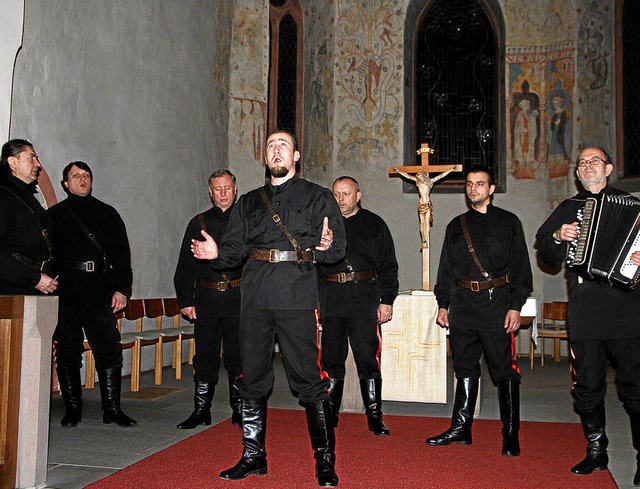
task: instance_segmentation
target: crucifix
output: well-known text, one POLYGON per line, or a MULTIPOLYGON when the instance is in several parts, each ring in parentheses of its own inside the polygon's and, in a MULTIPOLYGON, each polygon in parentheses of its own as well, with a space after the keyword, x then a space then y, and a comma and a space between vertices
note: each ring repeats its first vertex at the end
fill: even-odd
POLYGON ((421 157, 420 165, 412 166, 388 167, 389 176, 395 176, 399 175, 407 179, 412 181, 416 184, 419 194, 418 212, 420 224, 422 259, 422 288, 429 291, 429 230, 433 220, 432 206, 430 196, 433 185, 453 171, 462 171, 462 165, 429 165, 429 155, 434 153, 434 150, 428 146, 428 144, 423 143, 417 152, 421 157), (432 178, 429 173, 441 172, 440 174, 432 178))

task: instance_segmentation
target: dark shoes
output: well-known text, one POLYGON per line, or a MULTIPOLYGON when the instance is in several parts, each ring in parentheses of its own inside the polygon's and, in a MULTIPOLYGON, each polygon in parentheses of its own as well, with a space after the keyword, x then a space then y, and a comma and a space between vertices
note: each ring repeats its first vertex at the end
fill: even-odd
POLYGON ((333 416, 331 403, 329 399, 321 401, 300 403, 305 407, 309 433, 316 463, 316 476, 319 487, 337 487, 339 479, 335 471, 335 440, 334 429, 332 424, 333 416))
POLYGON ((211 423, 211 403, 213 398, 215 386, 209 382, 195 381, 194 410, 190 416, 184 421, 177 425, 177 428, 182 429, 193 429, 204 423, 208 427, 211 423))
POLYGON ((266 428, 267 398, 257 399, 243 399, 240 404, 241 408, 242 423, 241 426, 242 430, 243 454, 238 463, 229 469, 221 472, 219 477, 226 480, 240 480, 250 475, 262 475, 267 474, 268 470, 265 444, 266 428))
POLYGON ((365 380, 360 380, 360 384, 361 392, 367 418, 368 428, 375 436, 389 436, 390 430, 383 420, 381 393, 382 379, 367 379, 365 380))
POLYGON ((608 439, 605 432, 605 424, 606 420, 605 416, 604 405, 589 412, 579 413, 581 420, 584 436, 588 442, 586 450, 586 457, 579 463, 572 468, 571 472, 577 475, 587 475, 598 470, 606 470, 608 466, 608 455, 607 453, 608 439))
POLYGON ((75 368, 59 367, 57 372, 60 389, 65 405, 65 414, 61 420, 61 425, 66 428, 77 427, 82 420, 82 391, 80 369, 75 368))
POLYGON ((108 424, 115 423, 122 427, 131 427, 137 425, 136 421, 128 416, 122 411, 120 403, 121 393, 121 367, 114 367, 106 369, 99 369, 97 370, 102 401, 103 415, 103 423, 108 424))
POLYGON ((264 475, 268 473, 268 469, 266 457, 262 457, 248 458, 243 456, 237 464, 231 468, 221 472, 219 478, 227 480, 240 480, 250 475, 264 475))
POLYGON ((502 456, 520 456, 519 436, 520 422, 520 411, 519 407, 520 391, 519 393, 520 381, 504 380, 499 382, 498 387, 498 394, 500 410, 500 417, 503 426, 502 431, 503 442, 502 447, 502 456))
POLYGON ((426 443, 432 446, 445 446, 454 443, 465 445, 472 445, 472 426, 479 385, 479 379, 461 378, 457 380, 451 425, 449 429, 439 435, 427 439, 426 443))

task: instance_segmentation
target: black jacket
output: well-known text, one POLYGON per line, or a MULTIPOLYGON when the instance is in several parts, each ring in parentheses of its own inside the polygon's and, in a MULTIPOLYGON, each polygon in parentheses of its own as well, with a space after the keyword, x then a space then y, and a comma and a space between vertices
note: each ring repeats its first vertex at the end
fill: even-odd
POLYGON ((509 309, 520 311, 532 290, 532 273, 524 234, 520 220, 512 213, 489 204, 486 215, 471 209, 465 215, 471 239, 479 261, 493 279, 509 273, 510 283, 493 289, 490 296, 489 289, 476 292, 457 285, 455 280, 466 280, 481 281, 485 280, 472 258, 465 241, 459 217, 452 220, 447 227, 438 271, 437 282, 434 291, 440 308, 448 308, 451 328, 463 328, 476 330, 503 331, 505 315, 509 309))
POLYGON ((322 317, 375 317, 379 304, 392 305, 398 293, 398 266, 393 239, 386 223, 377 215, 365 209, 360 209, 356 214, 348 218, 343 218, 346 232, 347 242, 346 258, 355 272, 373 271, 376 275, 374 280, 340 283, 324 281, 322 275, 344 272, 348 272, 345 260, 329 265, 320 265, 320 310, 322 317))
POLYGON ((131 255, 125 225, 117 211, 111 206, 98 200, 92 196, 82 197, 70 194, 67 199, 52 207, 47 212, 52 222, 52 240, 54 251, 54 267, 59 277, 59 285, 58 290, 61 300, 77 303, 85 301, 110 300, 115 290, 126 296, 131 296, 132 280, 131 255), (69 269, 68 264, 72 262, 84 262, 95 261, 95 271, 91 272, 69 269), (88 236, 69 209, 73 210, 86 227, 94 236, 106 255, 106 271, 104 258, 101 252, 88 236))
MULTIPOLYGON (((41 271, 35 267, 35 263, 40 263, 50 259, 50 250, 44 233, 50 233, 50 224, 44 209, 35 197, 35 184, 27 184, 12 175, 7 183, 0 185, 0 294, 19 294, 34 295, 39 293, 35 287, 41 278, 41 271), (30 265, 16 257, 18 254, 34 263, 30 265)), ((47 265, 43 271, 47 273, 52 273, 47 265)))
MULTIPOLYGON (((640 288, 631 291, 583 276, 579 284, 579 275, 569 268, 569 293, 568 322, 571 340, 575 341, 597 339, 640 337, 640 288)), ((539 229, 536 235, 539 256, 544 261, 553 265, 560 265, 566 258, 568 242, 556 243, 553 238, 553 233, 559 229, 563 224, 575 222, 578 210, 584 205, 585 199, 592 194, 584 189, 570 199, 561 202, 551 215, 539 229)), ((613 195, 626 195, 626 193, 608 185, 602 192, 613 195)))

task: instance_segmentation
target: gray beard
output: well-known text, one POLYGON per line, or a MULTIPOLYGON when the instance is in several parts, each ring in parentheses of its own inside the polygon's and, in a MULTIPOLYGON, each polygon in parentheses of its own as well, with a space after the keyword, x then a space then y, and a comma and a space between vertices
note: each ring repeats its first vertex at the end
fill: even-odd
POLYGON ((586 189, 589 187, 599 185, 603 183, 605 181, 606 177, 605 176, 601 177, 601 178, 593 180, 584 180, 580 179, 580 181, 582 185, 586 189))

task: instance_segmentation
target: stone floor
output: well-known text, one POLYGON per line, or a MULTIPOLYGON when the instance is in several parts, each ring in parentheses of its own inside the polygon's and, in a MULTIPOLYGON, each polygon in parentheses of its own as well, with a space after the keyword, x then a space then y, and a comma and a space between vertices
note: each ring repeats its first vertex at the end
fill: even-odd
MULTIPOLYGON (((128 429, 102 423, 98 388, 84 391, 83 423, 76 429, 63 429, 59 422, 64 410, 62 399, 54 395, 51 404, 50 442, 47 478, 47 487, 61 489, 81 488, 182 440, 206 428, 201 426, 195 430, 178 430, 174 426, 187 417, 192 409, 193 384, 191 378, 192 368, 186 365, 182 380, 175 381, 173 370, 165 369, 163 386, 158 391, 154 389, 152 372, 142 375, 141 394, 134 396, 125 391, 123 406, 127 414, 138 420, 138 426, 128 429)), ((566 361, 557 364, 549 360, 542 369, 538 364, 534 371, 530 370, 524 358, 522 364, 521 410, 522 420, 530 421, 579 422, 573 411, 570 393, 570 378, 566 361)), ((609 439, 610 470, 620 489, 631 489, 635 468, 635 453, 632 448, 628 419, 617 397, 613 383, 614 373, 610 372, 610 391, 607 396, 607 427, 609 439)), ((448 394, 449 404, 429 404, 390 402, 384 404, 384 413, 397 415, 450 417, 452 393, 448 394)), ((281 359, 276 357, 274 361, 276 372, 275 386, 269 402, 270 407, 300 409, 296 399, 290 393, 281 359)), ((230 415, 225 371, 221 371, 220 389, 215 393, 212 415, 214 424, 227 420, 230 415)), ((499 419, 496 389, 488 381, 483 389, 480 418, 499 419)), ((128 389, 128 380, 124 379, 124 390, 128 389)))

